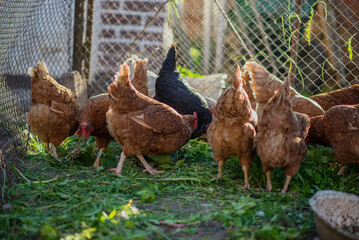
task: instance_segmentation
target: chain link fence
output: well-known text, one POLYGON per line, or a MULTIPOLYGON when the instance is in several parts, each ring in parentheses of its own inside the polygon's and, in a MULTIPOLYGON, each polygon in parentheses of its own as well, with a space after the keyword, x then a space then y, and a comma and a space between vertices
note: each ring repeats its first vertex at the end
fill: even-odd
POLYGON ((358 83, 359 66, 359 6, 358 1, 332 0, 328 1, 300 1, 299 12, 295 12, 296 1, 264 0, 266 1, 246 0, 195 0, 191 1, 178 2, 178 6, 180 18, 173 21, 172 28, 177 33, 175 41, 181 46, 181 55, 184 66, 202 74, 225 72, 230 76, 234 73, 236 63, 242 65, 250 58, 254 58, 267 68, 272 73, 283 79, 287 76, 291 61, 297 69, 295 88, 305 94, 310 95, 358 83), (293 36, 293 22, 297 17, 300 21, 297 58, 296 63, 290 60, 290 42, 295 40, 293 36), (224 14, 220 11, 222 7, 224 14))
MULTIPOLYGON (((93 23, 88 20, 93 25, 90 71, 89 75, 90 95, 106 91, 112 77, 118 66, 134 54, 142 58, 149 58, 150 68, 154 73, 158 73, 167 50, 173 42, 177 45, 179 64, 185 68, 197 73, 207 75, 222 73, 232 76, 237 64, 243 65, 247 59, 254 58, 274 74, 283 79, 287 76, 290 64, 297 69, 296 79, 294 83, 296 89, 306 95, 310 95, 339 88, 357 83, 358 70, 359 34, 359 4, 350 0, 300 1, 299 11, 295 13, 295 6, 299 1, 291 0, 287 1, 275 0, 260 1, 256 0, 234 0, 152 1, 124 1, 103 0, 94 2, 93 23), (290 44, 294 41, 298 41, 297 59, 291 59, 290 44), (294 38, 293 20, 300 20, 299 39, 294 38)), ((218 75, 215 81, 203 81, 192 83, 198 88, 210 88, 215 85, 215 90, 224 86, 217 81, 222 81, 224 75, 218 75)))
POLYGON ((114 74, 117 70, 119 65, 130 59, 134 55, 140 58, 148 58, 149 62, 149 69, 152 70, 153 74, 159 71, 164 54, 163 47, 164 33, 166 28, 167 16, 166 10, 170 1, 163 0, 141 1, 131 1, 127 0, 119 1, 95 1, 89 7, 97 10, 93 12, 93 18, 87 18, 87 22, 92 25, 91 44, 92 45, 88 79, 89 79, 89 94, 93 95, 107 91, 107 87, 111 82, 114 74))
POLYGON ((28 67, 33 66, 39 61, 45 61, 52 76, 59 81, 62 74, 71 70, 78 70, 88 83, 88 92, 89 96, 107 91, 107 87, 119 65, 135 55, 141 58, 148 58, 151 72, 150 84, 154 85, 154 81, 164 59, 166 51, 172 43, 176 44, 178 51, 178 64, 187 70, 206 76, 199 78, 188 78, 189 82, 207 97, 217 98, 226 81, 229 82, 238 63, 241 67, 249 58, 254 58, 282 80, 287 76, 291 64, 297 71, 294 87, 305 95, 310 95, 358 83, 359 69, 359 5, 357 0, 323 0, 319 1, 279 0, 183 0, 61 0, 0 1, 0 181, 0 185, 4 188, 4 182, 12 179, 9 164, 18 162, 25 150, 27 130, 25 115, 31 105, 31 92, 30 79, 26 74, 28 67), (290 44, 294 41, 298 41, 297 59, 291 58, 290 44), (296 18, 300 22, 298 39, 295 39, 293 23, 296 18), (299 4, 296 11, 295 3, 299 4))
POLYGON ((4 200, 4 191, 5 185, 11 183, 15 174, 11 169, 12 163, 16 168, 21 168, 20 161, 24 156, 28 132, 28 128, 26 122, 26 114, 31 106, 31 87, 30 78, 27 74, 27 69, 42 60, 46 62, 52 75, 58 80, 61 74, 72 69, 73 24, 73 4, 72 0, 63 1, 51 0, 29 0, 25 1, 0 1, 0 48, 0 176, 1 200, 4 200))

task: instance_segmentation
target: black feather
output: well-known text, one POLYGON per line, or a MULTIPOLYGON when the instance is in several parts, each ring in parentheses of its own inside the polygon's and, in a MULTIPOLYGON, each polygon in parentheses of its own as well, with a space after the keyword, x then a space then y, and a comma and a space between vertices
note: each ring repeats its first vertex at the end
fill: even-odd
POLYGON ((177 55, 175 46, 173 44, 167 54, 166 59, 162 62, 162 67, 156 80, 156 94, 155 99, 168 105, 175 109, 178 112, 183 115, 197 113, 198 117, 198 124, 197 128, 193 133, 191 137, 192 139, 200 136, 206 132, 212 120, 212 116, 205 99, 182 78, 176 66, 176 59, 177 55))

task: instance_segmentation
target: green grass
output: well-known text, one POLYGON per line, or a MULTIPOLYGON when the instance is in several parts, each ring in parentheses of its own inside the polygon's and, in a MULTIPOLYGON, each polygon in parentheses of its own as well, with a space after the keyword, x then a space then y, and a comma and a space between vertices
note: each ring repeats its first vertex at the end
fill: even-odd
MULTIPOLYGON (((316 235, 313 217, 308 204, 308 199, 319 189, 332 189, 359 194, 359 169, 357 165, 350 165, 342 178, 336 175, 340 167, 335 161, 333 152, 330 148, 309 146, 308 152, 297 175, 291 182, 288 195, 275 192, 265 192, 265 176, 261 169, 260 159, 256 158, 250 169, 251 190, 241 190, 240 186, 244 185, 243 174, 237 160, 233 158, 225 163, 223 179, 217 180, 217 165, 214 161, 211 147, 205 141, 192 141, 170 157, 155 160, 160 163, 155 168, 165 170, 164 174, 153 176, 142 172, 143 166, 134 158, 130 158, 125 161, 122 178, 109 173, 108 168, 115 167, 122 149, 113 141, 103 156, 103 165, 97 171, 91 168, 96 156, 93 151, 93 138, 79 146, 82 150, 78 157, 71 160, 67 160, 79 137, 75 136, 66 141, 58 150, 60 161, 56 162, 33 137, 30 143, 30 150, 23 164, 26 168, 17 184, 8 189, 9 198, 5 207, 0 207, 0 238, 9 239, 186 239, 313 239, 316 235)), ((276 168, 272 175, 273 189, 282 188, 284 181, 284 171, 276 168)))

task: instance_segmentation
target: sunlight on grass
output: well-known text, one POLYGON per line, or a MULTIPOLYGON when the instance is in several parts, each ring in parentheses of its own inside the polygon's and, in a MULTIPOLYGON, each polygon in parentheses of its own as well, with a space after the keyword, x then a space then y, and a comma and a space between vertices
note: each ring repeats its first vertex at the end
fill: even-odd
POLYGON ((165 170, 164 174, 152 176, 141 171, 143 167, 136 158, 127 158, 123 170, 123 178, 110 173, 109 168, 115 167, 122 148, 113 141, 103 154, 103 166, 97 170, 91 169, 96 156, 93 139, 80 144, 81 153, 69 161, 67 157, 76 145, 78 137, 74 136, 68 139, 62 146, 58 147, 59 161, 54 161, 53 157, 47 152, 37 138, 32 136, 29 145, 29 152, 25 164, 24 178, 18 177, 18 183, 7 190, 9 194, 8 207, 0 210, 0 235, 11 239, 38 238, 49 239, 171 239, 175 238, 218 239, 285 239, 312 238, 316 236, 313 217, 307 200, 320 189, 331 189, 358 194, 359 190, 357 183, 359 179, 358 166, 350 165, 342 177, 335 175, 340 167, 336 162, 332 149, 320 146, 309 146, 307 154, 298 173, 289 185, 289 194, 278 194, 275 189, 283 187, 284 171, 276 168, 272 174, 273 192, 265 192, 265 176, 261 168, 260 160, 257 156, 249 171, 249 178, 252 190, 240 190, 244 182, 243 172, 237 159, 232 157, 223 166, 224 175, 223 179, 217 179, 217 165, 213 159, 213 153, 208 143, 202 141, 192 140, 176 153, 163 157, 148 158, 149 163, 158 169, 165 170))

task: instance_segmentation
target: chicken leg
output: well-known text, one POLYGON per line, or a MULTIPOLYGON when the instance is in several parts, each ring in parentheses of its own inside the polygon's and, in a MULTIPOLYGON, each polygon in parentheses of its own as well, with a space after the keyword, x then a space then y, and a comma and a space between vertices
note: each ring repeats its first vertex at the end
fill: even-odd
POLYGON ((119 163, 118 163, 116 168, 114 168, 110 169, 110 172, 114 172, 116 175, 121 176, 122 176, 122 168, 124 161, 126 157, 123 151, 122 152, 120 158, 120 159, 119 163))
POLYGON ((250 186, 248 178, 248 171, 247 167, 243 165, 242 167, 243 173, 244 171, 245 184, 243 188, 246 189, 250 189, 250 186))
POLYGON ((58 156, 56 151, 56 147, 51 143, 50 144, 52 151, 53 157, 57 160, 58 160, 58 156))
POLYGON ((79 145, 82 139, 82 136, 80 135, 79 139, 74 149, 71 153, 69 157, 69 159, 71 159, 75 157, 76 157, 77 154, 81 152, 78 148, 79 145))
POLYGON ((344 171, 347 166, 341 166, 341 167, 337 174, 339 176, 343 175, 344 171))
POLYGON ((158 171, 152 168, 147 162, 142 155, 136 155, 139 160, 141 161, 145 168, 146 169, 142 172, 147 172, 151 174, 151 175, 163 173, 165 171, 158 171))
POLYGON ((79 144, 80 144, 82 139, 82 135, 80 135, 79 139, 72 153, 73 153, 77 152, 79 144))
POLYGON ((47 152, 50 153, 50 149, 48 141, 46 144, 45 142, 45 147, 47 152))
MULTIPOLYGON (((105 149, 106 148, 101 148, 98 153, 97 157, 93 165, 93 168, 96 169, 100 166, 100 159, 105 149)), ((122 157, 122 154, 121 155, 122 157)))
POLYGON ((266 174, 267 183, 266 190, 268 191, 272 191, 272 186, 270 176, 271 175, 271 171, 267 171, 266 174))
POLYGON ((286 178, 286 180, 283 188, 281 192, 282 193, 286 193, 288 189, 289 184, 292 178, 292 176, 287 175, 286 178))
POLYGON ((217 178, 220 179, 223 177, 222 168, 224 162, 223 161, 219 161, 218 164, 218 173, 217 178))

